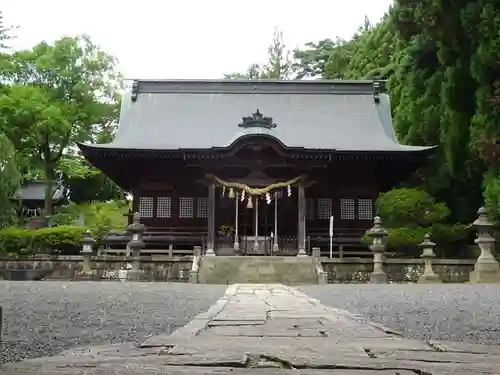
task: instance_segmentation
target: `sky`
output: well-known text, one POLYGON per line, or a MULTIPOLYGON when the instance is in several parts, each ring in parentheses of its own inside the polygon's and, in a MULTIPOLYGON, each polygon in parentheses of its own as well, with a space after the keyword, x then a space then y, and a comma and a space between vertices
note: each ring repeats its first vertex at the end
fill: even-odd
POLYGON ((388 9, 393 0, 312 0, 305 1, 281 0, 210 0, 155 0, 126 1, 120 0, 89 0, 81 1, 55 0, 18 0, 2 2, 0 6, 6 24, 20 27, 14 32, 17 37, 10 45, 15 49, 29 48, 43 40, 50 42, 62 37, 86 34, 105 51, 117 57, 119 61, 119 69, 127 79, 220 79, 224 73, 244 72, 251 63, 264 63, 275 26, 283 31, 285 44, 292 50, 308 42, 337 37, 349 38, 363 22, 366 14, 373 24, 378 21, 388 9))

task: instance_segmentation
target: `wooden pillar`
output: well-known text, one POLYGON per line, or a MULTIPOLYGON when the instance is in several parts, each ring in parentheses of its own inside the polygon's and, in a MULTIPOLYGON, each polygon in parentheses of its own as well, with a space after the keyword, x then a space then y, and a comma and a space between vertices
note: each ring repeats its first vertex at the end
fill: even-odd
POLYGON ((277 253, 279 251, 278 238, 278 196, 276 192, 274 194, 274 241, 273 246, 272 248, 274 253, 277 253))
POLYGON ((304 186, 301 184, 299 184, 298 189, 298 252, 297 256, 307 256, 305 251, 306 245, 306 230, 305 226, 306 222, 306 204, 304 186))
POLYGON ((236 192, 235 199, 235 221, 234 240, 234 250, 238 251, 239 249, 239 197, 240 197, 238 192, 236 192))
POLYGON ((207 220, 208 228, 207 243, 207 247, 206 256, 212 256, 216 255, 214 250, 215 246, 215 184, 209 185, 208 198, 208 216, 207 220))
POLYGON ((259 196, 255 196, 254 212, 255 224, 254 222, 255 228, 255 232, 253 250, 258 253, 260 247, 259 238, 258 226, 259 224, 259 213, 258 215, 259 207, 259 196))

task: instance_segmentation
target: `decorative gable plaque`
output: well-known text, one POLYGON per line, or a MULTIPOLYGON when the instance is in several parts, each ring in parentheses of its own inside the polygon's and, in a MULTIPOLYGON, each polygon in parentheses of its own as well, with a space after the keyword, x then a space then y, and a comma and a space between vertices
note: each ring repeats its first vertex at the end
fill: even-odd
POLYGON ((257 109, 255 113, 252 114, 252 116, 244 117, 242 119, 242 123, 238 124, 239 127, 246 128, 263 128, 270 129, 278 127, 273 121, 272 117, 266 117, 257 109))

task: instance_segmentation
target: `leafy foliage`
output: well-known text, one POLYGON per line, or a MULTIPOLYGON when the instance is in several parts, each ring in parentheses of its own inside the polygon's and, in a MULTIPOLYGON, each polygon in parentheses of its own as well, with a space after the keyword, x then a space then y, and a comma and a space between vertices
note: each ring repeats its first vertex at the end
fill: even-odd
POLYGON ((85 227, 69 226, 59 226, 57 227, 38 229, 32 229, 12 227, 6 228, 0 230, 0 254, 25 254, 48 253, 73 254, 78 254, 85 227))
POLYGON ((128 207, 126 201, 109 201, 105 202, 98 202, 79 204, 72 203, 59 209, 53 218, 55 223, 61 225, 68 225, 73 224, 83 218, 83 225, 91 230, 97 236, 101 235, 104 231, 115 230, 123 231, 127 223, 126 215, 128 211, 128 207))
POLYGON ((266 64, 262 66, 258 64, 251 64, 245 73, 239 73, 225 74, 224 79, 248 79, 252 80, 259 79, 290 79, 293 71, 293 66, 290 54, 284 42, 283 32, 277 28, 275 28, 272 41, 268 48, 268 60, 266 64))
POLYGON ((16 161, 16 152, 10 140, 2 133, 0 133, 0 228, 15 222, 15 217, 13 208, 10 201, 10 198, 19 187, 21 178, 16 161))
POLYGON ((486 207, 493 220, 495 220, 498 224, 500 221, 500 172, 492 171, 486 175, 485 180, 485 189, 484 194, 486 207))
POLYGON ((443 202, 438 202, 425 191, 412 188, 402 188, 392 190, 380 195, 377 201, 377 212, 384 220, 384 225, 389 229, 388 246, 389 250, 401 252, 407 255, 418 256, 419 252, 418 246, 423 240, 426 233, 430 234, 433 240, 437 243, 442 253, 447 252, 457 256, 460 249, 460 244, 468 237, 468 232, 463 224, 449 224, 450 211, 443 202))
POLYGON ((5 43, 13 39, 14 37, 11 33, 15 27, 11 26, 6 26, 3 21, 3 16, 1 10, 0 12, 0 50, 9 48, 7 47, 9 46, 5 43))
POLYGON ((387 79, 392 102, 394 122, 400 142, 412 145, 440 145, 436 158, 406 182, 407 186, 422 189, 449 207, 452 219, 468 223, 474 219, 484 197, 489 203, 500 200, 492 197, 500 192, 494 187, 495 179, 487 177, 499 173, 500 163, 487 163, 482 156, 485 140, 500 140, 500 34, 500 15, 497 11, 499 4, 492 0, 459 1, 449 2, 398 0, 377 25, 372 25, 366 20, 350 40, 330 39, 308 43, 305 48, 294 52, 298 77, 315 76, 332 79, 363 79, 382 78, 387 79))
POLYGON ((389 227, 406 227, 410 228, 427 227, 435 223, 441 223, 446 221, 450 217, 450 212, 444 203, 436 203, 434 199, 427 192, 418 189, 403 188, 399 189, 394 189, 386 193, 381 194, 377 202, 377 212, 384 220, 385 225, 389 227))
POLYGON ((123 231, 127 223, 125 215, 128 211, 125 202, 111 201, 91 204, 78 205, 72 204, 62 208, 53 216, 52 221, 56 226, 50 228, 34 229, 14 227, 8 227, 0 230, 0 253, 20 254, 50 253, 71 254, 79 254, 84 230, 89 229, 99 244, 104 234, 112 230, 123 231), (80 217, 84 218, 83 225, 74 225, 80 217))
MULTIPOLYGON (((62 38, 51 45, 45 42, 40 43, 30 50, 16 52, 10 55, 2 73, 5 81, 9 83, 0 97, 0 131, 4 133, 22 156, 24 173, 32 173, 33 170, 40 171, 44 179, 54 182, 56 170, 63 170, 72 177, 85 178, 98 172, 94 170, 77 155, 75 146, 76 142, 97 141, 113 133, 118 113, 118 100, 117 91, 120 87, 120 75, 115 71, 116 59, 102 51, 90 41, 87 36, 71 38, 62 38)), ((52 214, 52 190, 47 188, 45 210, 46 214, 52 214)))

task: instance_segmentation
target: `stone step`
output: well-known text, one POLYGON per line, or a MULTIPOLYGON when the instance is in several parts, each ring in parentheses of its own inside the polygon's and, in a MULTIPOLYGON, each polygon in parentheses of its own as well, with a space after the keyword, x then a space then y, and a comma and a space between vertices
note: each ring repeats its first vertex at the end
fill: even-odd
POLYGON ((288 285, 297 285, 318 284, 318 278, 312 257, 282 257, 250 256, 228 256, 222 257, 214 256, 202 257, 199 273, 199 283, 218 284, 247 283, 278 283, 288 285))

